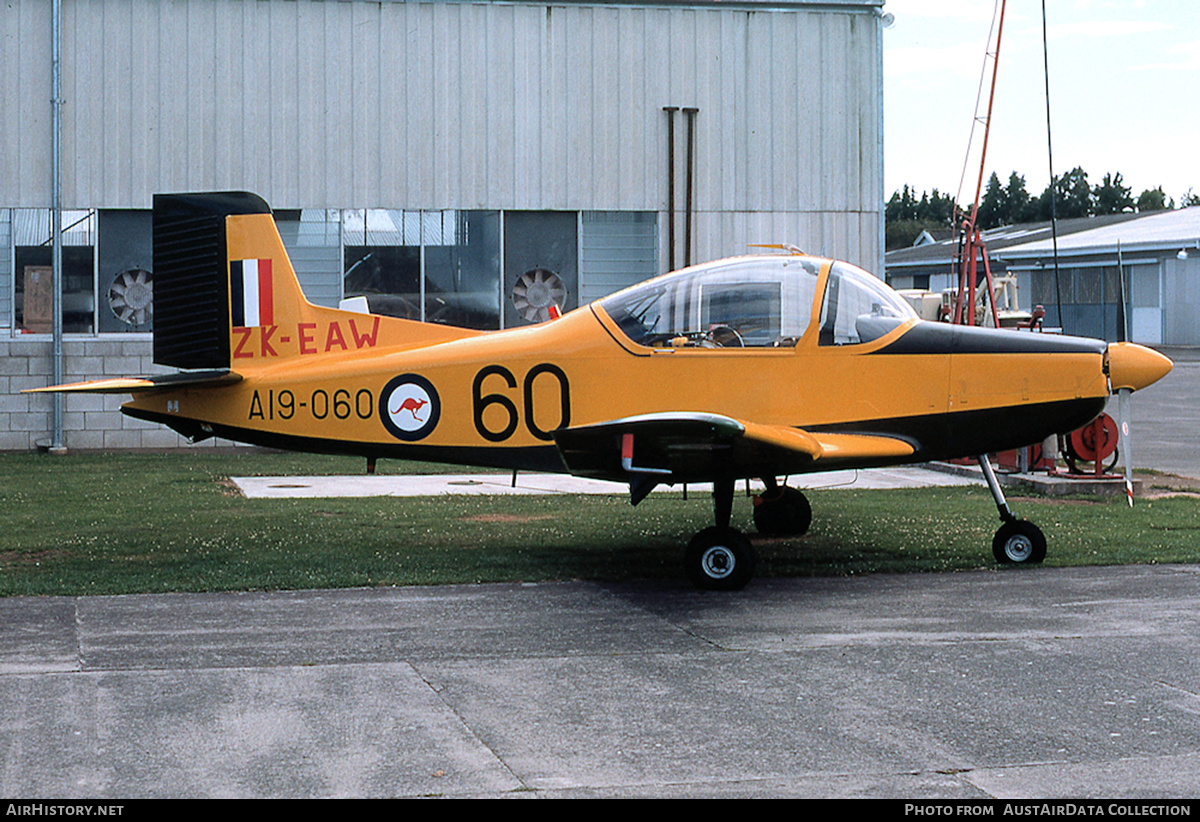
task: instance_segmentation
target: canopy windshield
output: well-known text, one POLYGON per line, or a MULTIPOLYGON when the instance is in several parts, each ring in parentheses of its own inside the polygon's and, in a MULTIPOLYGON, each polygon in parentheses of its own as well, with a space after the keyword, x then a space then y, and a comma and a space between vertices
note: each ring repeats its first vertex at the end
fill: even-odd
POLYGON ((633 342, 646 346, 757 347, 794 346, 810 324, 821 262, 808 257, 778 257, 735 258, 697 266, 642 283, 602 300, 601 307, 633 342))
POLYGON ((879 279, 848 263, 838 262, 832 266, 827 282, 825 298, 821 313, 819 341, 821 345, 848 345, 864 343, 877 339, 910 319, 916 319, 917 315, 907 301, 879 279))

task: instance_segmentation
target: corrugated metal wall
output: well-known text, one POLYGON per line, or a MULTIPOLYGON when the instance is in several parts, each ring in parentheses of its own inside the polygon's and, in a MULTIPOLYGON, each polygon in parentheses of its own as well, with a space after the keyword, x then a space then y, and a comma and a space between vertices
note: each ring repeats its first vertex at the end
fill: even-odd
MULTIPOLYGON (((64 205, 81 207, 147 208, 156 190, 252 189, 277 207, 475 208, 664 211, 667 205, 666 106, 696 106, 696 260, 743 251, 747 242, 788 242, 876 267, 882 204, 879 91, 878 0, 810 10, 469 2, 336 2, 324 0, 72 0, 63 4, 64 205)), ((49 204, 49 1, 8 0, 0 14, 0 106, 8 121, 0 132, 0 207, 49 204)))

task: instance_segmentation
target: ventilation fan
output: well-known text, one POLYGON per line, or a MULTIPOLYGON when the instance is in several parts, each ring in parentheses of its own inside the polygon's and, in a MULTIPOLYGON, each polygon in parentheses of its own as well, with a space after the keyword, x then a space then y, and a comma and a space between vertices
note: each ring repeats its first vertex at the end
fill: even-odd
POLYGON ((153 315, 152 296, 152 273, 142 268, 133 268, 117 274, 109 288, 108 297, 109 306, 118 320, 134 326, 150 323, 153 315))
POLYGON ((513 289, 512 298, 514 306, 522 318, 531 323, 543 322, 551 319, 551 307, 555 306, 561 311, 567 299, 567 289, 559 276, 553 272, 543 268, 535 268, 520 275, 513 289))

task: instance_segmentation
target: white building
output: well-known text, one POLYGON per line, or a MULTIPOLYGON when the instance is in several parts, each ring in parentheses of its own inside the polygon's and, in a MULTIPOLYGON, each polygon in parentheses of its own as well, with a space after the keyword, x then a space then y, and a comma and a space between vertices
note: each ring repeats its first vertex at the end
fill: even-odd
MULTIPOLYGON (((982 232, 993 274, 1016 275, 1020 306, 1027 310, 1039 305, 1046 309, 1046 326, 1062 329, 1065 333, 1115 341, 1118 336, 1118 304, 1122 296, 1118 270, 1124 270, 1130 341, 1155 346, 1200 346, 1200 207, 1140 214, 1126 213, 1058 221, 1055 238, 1050 223, 1003 226, 982 232)), ((959 251, 957 238, 951 238, 894 250, 886 254, 886 278, 893 287, 926 289, 936 293, 958 287, 955 260, 959 251)))
MULTIPOLYGON (((61 183, 63 215, 63 377, 68 380, 151 372, 152 303, 144 283, 153 279, 149 207, 156 191, 250 190, 269 201, 309 299, 325 304, 365 293, 374 311, 500 329, 529 321, 511 297, 521 278, 548 270, 566 287, 568 309, 686 262, 744 253, 749 243, 791 243, 882 272, 882 105, 880 0, 619 3, 360 0, 61 0, 61 183)), ((54 361, 46 303, 54 172, 52 0, 8 0, 0 15, 0 295, 0 449, 28 449, 51 435, 51 398, 17 393, 50 382, 54 361)), ((71 396, 61 423, 67 448, 163 447, 180 443, 175 434, 119 415, 120 397, 71 396)))
POLYGON ((1044 304, 1051 314, 1061 295, 1061 323, 1067 333, 1116 339, 1116 303, 1121 296, 1117 271, 1124 269, 1130 340, 1149 345, 1200 346, 1200 206, 1153 213, 1130 220, 1097 227, 1059 238, 1057 245, 1058 269, 1056 284, 1054 242, 1045 239, 1004 248, 1002 255, 1009 271, 1026 283, 1030 304, 1044 304))

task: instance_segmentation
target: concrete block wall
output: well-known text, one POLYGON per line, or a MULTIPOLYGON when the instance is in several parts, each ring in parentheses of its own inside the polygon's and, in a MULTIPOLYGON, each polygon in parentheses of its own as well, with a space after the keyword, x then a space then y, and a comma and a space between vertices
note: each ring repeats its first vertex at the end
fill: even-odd
MULTIPOLYGON (((0 340, 0 451, 29 451, 48 444, 52 437, 53 396, 22 394, 22 390, 47 386, 53 382, 52 342, 45 336, 0 340)), ((215 437, 196 445, 164 426, 128 417, 120 412, 120 405, 129 399, 129 394, 64 394, 63 437, 67 450, 101 450, 227 447, 235 444, 215 437)), ((64 383, 114 377, 167 373, 172 371, 152 363, 152 341, 149 335, 124 338, 102 338, 64 339, 64 383)))

